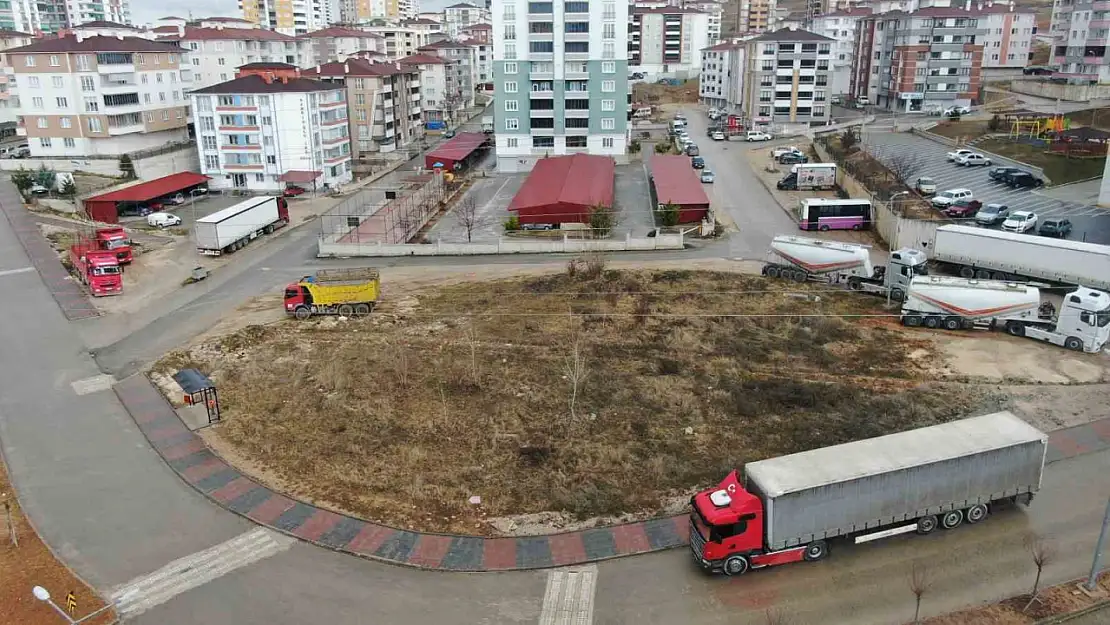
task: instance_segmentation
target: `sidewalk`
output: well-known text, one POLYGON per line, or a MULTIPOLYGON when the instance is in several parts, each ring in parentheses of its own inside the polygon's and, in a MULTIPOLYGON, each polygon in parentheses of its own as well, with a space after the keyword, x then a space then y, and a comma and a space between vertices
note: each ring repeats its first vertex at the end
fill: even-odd
MULTIPOLYGON (((397 529, 326 510, 279 494, 241 474, 206 447, 205 442, 183 424, 172 407, 143 374, 137 374, 114 386, 115 393, 158 454, 188 484, 219 505, 254 522, 337 551, 411 567, 449 571, 493 571, 524 570, 573 565, 674 548, 688 544, 688 519, 683 515, 621 525, 542 536, 495 538, 424 533, 397 529)), ((1096 422, 1050 433, 1047 463, 1110 448, 1110 417, 1096 422)))

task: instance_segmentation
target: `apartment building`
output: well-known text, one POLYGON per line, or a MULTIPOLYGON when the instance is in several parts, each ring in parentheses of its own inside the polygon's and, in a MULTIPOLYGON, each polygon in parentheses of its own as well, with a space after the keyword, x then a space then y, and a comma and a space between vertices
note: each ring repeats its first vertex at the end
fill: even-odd
POLYGON ((8 76, 13 73, 6 54, 4 54, 7 50, 28 45, 33 41, 32 36, 25 33, 6 30, 0 30, 0 137, 15 136, 20 104, 14 80, 8 76))
POLYGON ((299 64, 303 66, 309 66, 336 61, 342 61, 360 51, 385 52, 385 41, 382 36, 359 29, 337 26, 332 26, 327 28, 309 33, 298 38, 301 42, 306 44, 304 56, 299 64))
POLYGON ((857 25, 857 50, 849 87, 851 97, 865 96, 878 106, 892 110, 921 111, 957 105, 970 105, 977 101, 981 80, 986 32, 986 22, 978 11, 951 7, 930 7, 911 12, 891 11, 861 19, 857 25))
POLYGON ((34 0, 11 0, 0 4, 0 32, 15 32, 32 33, 41 30, 41 22, 38 9, 38 3, 34 0))
POLYGON ((830 117, 829 92, 831 80, 832 39, 804 30, 780 29, 745 41, 743 89, 743 109, 756 124, 772 125, 777 129, 795 129, 828 124, 830 117))
POLYGON ((857 7, 822 14, 812 19, 811 31, 829 38, 833 40, 831 61, 832 71, 830 89, 832 94, 841 95, 849 92, 853 64, 856 52, 856 41, 857 27, 859 20, 872 14, 871 7, 857 7))
POLYGON ((132 20, 130 6, 130 0, 66 0, 65 5, 68 22, 71 27, 91 22, 103 21, 129 25, 132 20))
POLYGON ((624 158, 627 149, 629 88, 628 73, 629 8, 627 2, 614 0, 519 3, 514 0, 494 0, 493 9, 496 156, 499 171, 530 171, 537 159, 550 155, 588 153, 624 158))
POLYGON ((648 81, 661 77, 694 78, 700 73, 701 50, 708 46, 708 15, 696 10, 675 7, 649 8, 635 7, 630 10, 628 50, 629 71, 645 73, 648 81))
POLYGON ((1069 83, 1086 84, 1093 82, 1100 84, 1110 84, 1110 58, 1107 54, 1107 44, 1110 39, 1110 4, 1104 1, 1088 2, 1081 0, 1056 0, 1053 7, 1050 32, 1053 38, 1051 60, 1056 77, 1065 78, 1069 83))
POLYGON ((447 65, 447 108, 453 110, 460 110, 474 106, 475 92, 476 88, 479 83, 478 48, 467 43, 443 40, 435 42, 419 48, 419 53, 439 56, 452 62, 447 65))
POLYGON ((463 2, 446 7, 444 11, 444 29, 449 38, 456 40, 460 39, 462 35, 462 30, 480 23, 491 23, 490 10, 463 2))
POLYGON ((706 38, 709 45, 714 45, 721 42, 722 34, 722 21, 724 13, 724 8, 723 3, 713 0, 697 0, 685 2, 684 7, 696 10, 706 15, 706 38))
POLYGON ((212 178, 210 188, 273 192, 281 190, 290 178, 307 187, 334 188, 352 181, 352 168, 345 86, 303 78, 298 67, 282 63, 256 63, 240 68, 237 78, 191 92, 191 99, 195 114, 196 139, 200 161, 200 171, 212 178))
MULTIPOLYGON (((1027 8, 1018 10, 1013 4, 995 4, 978 5, 968 13, 978 16, 979 26, 986 31, 981 42, 984 47, 982 65, 984 69, 1019 69, 1027 66, 1032 56, 1034 37, 1037 33, 1036 16, 1035 12, 1027 8)), ((1110 13, 1107 14, 1107 26, 1110 27, 1110 13)))
POLYGON ((329 23, 328 16, 334 12, 334 7, 330 6, 333 0, 239 0, 239 8, 244 19, 261 27, 291 36, 301 35, 327 27, 329 23))
POLYGON ((731 113, 741 113, 743 104, 744 48, 743 43, 724 42, 702 50, 701 71, 699 81, 699 102, 708 107, 713 107, 731 113))
POLYGON ((193 73, 193 88, 201 88, 234 79, 237 67, 257 62, 302 65, 309 56, 310 42, 264 28, 228 28, 217 22, 215 27, 162 27, 158 41, 176 44, 187 50, 186 60, 193 73), (170 28, 177 32, 166 33, 170 28))
POLYGON ((461 29, 460 34, 460 39, 467 39, 473 42, 478 42, 492 45, 492 25, 487 23, 480 23, 461 29))
POLYGON ((732 28, 730 32, 738 35, 748 33, 763 33, 773 28, 777 6, 776 0, 737 0, 733 3, 735 7, 735 24, 727 24, 732 28))
POLYGON ((492 42, 484 42, 472 39, 463 39, 462 42, 469 45, 475 49, 475 78, 476 80, 475 87, 477 91, 488 91, 492 92, 493 88, 492 84, 493 76, 493 46, 492 42))
POLYGON ((175 45, 133 37, 86 37, 79 34, 40 40, 5 52, 15 82, 19 103, 16 134, 27 137, 32 156, 55 157, 112 156, 155 147, 186 139, 189 114, 187 91, 192 87, 191 73, 181 62, 184 50, 175 45))
POLYGON ((355 59, 349 59, 343 62, 327 63, 302 71, 304 77, 344 86, 348 108, 348 118, 353 158, 359 159, 380 153, 389 153, 420 139, 424 134, 422 122, 420 68, 395 61, 378 63, 355 59))
POLYGON ((426 38, 426 42, 431 42, 440 38, 446 37, 442 22, 422 17, 404 20, 399 25, 414 29, 423 33, 426 38))
POLYGON ((417 54, 398 60, 402 65, 415 69, 419 72, 421 87, 421 109, 424 122, 440 127, 447 117, 445 109, 448 92, 447 77, 450 72, 449 68, 453 62, 435 55, 417 54))
POLYGON ((425 29, 416 27, 384 25, 367 25, 359 27, 369 33, 381 36, 384 41, 386 55, 392 59, 396 59, 416 54, 419 48, 430 43, 429 34, 425 29))

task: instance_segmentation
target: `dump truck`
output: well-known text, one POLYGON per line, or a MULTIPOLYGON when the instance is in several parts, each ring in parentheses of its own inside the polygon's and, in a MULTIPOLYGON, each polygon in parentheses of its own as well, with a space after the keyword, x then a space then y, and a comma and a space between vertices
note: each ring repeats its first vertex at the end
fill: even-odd
POLYGON ((926 255, 922 251, 905 248, 890 253, 888 265, 874 267, 871 260, 869 246, 790 235, 778 235, 773 238, 770 251, 776 259, 764 265, 761 272, 765 277, 784 278, 800 282, 816 280, 837 284, 845 284, 849 289, 877 295, 888 296, 895 301, 902 301, 912 277, 928 274, 926 255))
POLYGON ((81 236, 70 248, 69 253, 69 259, 73 272, 82 283, 87 285, 92 295, 97 297, 123 294, 122 271, 115 251, 99 249, 97 242, 81 236))
POLYGON ((380 279, 378 270, 373 268, 340 269, 320 270, 311 276, 305 276, 298 282, 290 284, 284 289, 284 305, 286 313, 300 320, 304 320, 314 315, 323 315, 360 316, 369 314, 373 309, 378 299, 380 291, 380 279))
POLYGON ((738 575, 753 569, 799 561, 817 561, 826 558, 833 546, 857 544, 906 533, 928 534, 940 528, 950 531, 965 522, 973 524, 985 520, 999 503, 1029 503, 1040 488, 1048 436, 1009 412, 1000 412, 745 464, 742 476, 734 470, 716 487, 697 493, 690 501, 690 547, 696 562, 707 571, 738 575))
POLYGON ((1010 334, 1044 341, 1073 350, 1097 354, 1110 338, 1110 294, 1081 286, 1066 294, 1058 314, 1055 305, 1042 297, 1039 287, 1023 283, 934 276, 919 276, 911 281, 901 311, 901 323, 910 327, 942 328, 952 330, 979 328, 990 329, 1003 329, 1010 334))
POLYGON ((937 228, 933 249, 933 258, 944 272, 966 278, 1008 280, 1029 278, 1058 283, 1110 290, 1110 246, 1090 243, 1007 232, 977 227, 954 225, 945 225, 937 228))
POLYGON ((98 249, 110 251, 116 255, 117 260, 120 265, 132 264, 133 256, 131 241, 123 227, 107 227, 105 228, 100 228, 95 231, 95 239, 98 249))
POLYGON ((252 198, 207 216, 197 219, 194 230, 198 252, 204 255, 217 256, 240 249, 262 234, 269 234, 290 222, 286 198, 277 195, 252 198))

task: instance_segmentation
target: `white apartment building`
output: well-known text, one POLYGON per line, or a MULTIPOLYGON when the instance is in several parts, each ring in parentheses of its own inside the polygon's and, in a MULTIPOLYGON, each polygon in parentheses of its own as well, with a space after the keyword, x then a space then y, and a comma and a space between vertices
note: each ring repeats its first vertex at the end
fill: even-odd
MULTIPOLYGON (((987 30, 981 39, 984 47, 983 69, 1017 69, 1027 67, 1033 52, 1034 36, 1037 30, 1035 12, 1027 8, 1017 9, 1011 4, 994 4, 989 2, 984 5, 978 5, 969 12, 978 15, 980 28, 987 30)), ((1107 14, 1107 28, 1110 28, 1110 10, 1107 14)))
POLYGON ((186 139, 189 114, 187 93, 192 86, 190 70, 181 63, 184 50, 174 45, 138 38, 83 37, 79 34, 42 40, 6 51, 19 99, 17 134, 26 137, 33 156, 72 158, 96 155, 113 156, 161 146, 186 139))
POLYGON ((444 29, 449 38, 456 40, 460 39, 462 30, 476 24, 483 23, 490 23, 491 19, 489 10, 465 2, 448 6, 444 11, 444 29))
POLYGON ((130 0, 66 0, 66 9, 70 26, 75 26, 89 22, 104 21, 127 25, 132 23, 130 0))
POLYGON ((629 88, 628 73, 629 6, 625 0, 582 1, 584 0, 521 2, 514 0, 494 0, 493 12, 496 156, 498 169, 507 172, 530 171, 540 157, 578 153, 605 155, 624 161, 627 149, 629 88))
POLYGON ((27 33, 31 33, 42 30, 41 20, 37 0, 10 0, 6 6, 0 6, 0 31, 27 33))
POLYGON ((1083 84, 1094 82, 1101 84, 1110 84, 1110 57, 1107 53, 1107 44, 1110 39, 1110 5, 1105 2, 1088 2, 1084 0, 1054 0, 1050 33, 1053 37, 1051 62, 1057 77, 1065 78, 1070 83, 1083 84))
POLYGON ((464 39, 460 42, 469 45, 474 49, 475 71, 475 90, 481 90, 492 89, 492 81, 493 47, 492 42, 488 43, 473 39, 464 39))
POLYGON ((451 61, 447 68, 447 105, 449 109, 460 110, 473 106, 479 74, 478 67, 478 47, 466 43, 443 40, 431 43, 418 49, 419 53, 435 55, 451 61))
POLYGON ((342 86, 303 78, 295 66, 270 63, 256 69, 245 70, 235 79, 194 91, 191 95, 195 118, 196 139, 200 160, 200 172, 211 177, 210 187, 216 189, 235 189, 272 193, 286 187, 282 177, 294 176, 307 188, 334 188, 352 181, 351 151, 347 113, 346 89, 342 86), (315 182, 302 182, 308 177, 315 182))
POLYGON ((329 15, 338 13, 337 7, 327 6, 332 0, 239 0, 239 8, 244 19, 261 27, 291 36, 300 35, 327 27, 329 15))
MULTIPOLYGON (((423 32, 426 37, 428 42, 432 41, 434 36, 444 33, 444 27, 441 21, 430 19, 423 17, 404 20, 399 25, 410 28, 423 32)), ((443 14, 436 14, 441 16, 443 14)))
POLYGON ((732 114, 742 113, 743 99, 744 47, 742 43, 724 42, 701 50, 702 57, 701 70, 699 81, 699 102, 708 107, 714 107, 732 114))
POLYGON ((709 45, 713 45, 720 42, 722 37, 722 22, 724 11, 723 3, 718 2, 715 0, 698 0, 685 3, 684 7, 694 9, 706 15, 706 37, 709 45))
POLYGON ((803 30, 781 29, 744 41, 745 49, 743 87, 743 109, 751 118, 754 123, 771 125, 776 131, 797 130, 827 124, 830 118, 829 90, 831 69, 832 39, 803 30))
POLYGON ((700 73, 701 61, 701 50, 708 46, 708 15, 697 10, 674 7, 650 8, 633 7, 630 12, 628 54, 629 72, 643 72, 649 81, 662 77, 683 78, 694 78, 700 73))
POLYGON ((871 15, 872 11, 871 7, 858 7, 827 13, 813 18, 811 31, 833 40, 831 65, 830 90, 835 96, 849 93, 853 64, 855 59, 857 26, 860 19, 871 15))
POLYGON ((19 108, 19 100, 15 82, 11 67, 4 52, 10 49, 29 45, 34 40, 30 34, 12 31, 0 31, 0 138, 16 135, 16 125, 19 108))
POLYGON ((425 54, 417 54, 398 60, 402 65, 413 68, 419 71, 421 87, 421 104, 422 116, 425 123, 432 122, 437 124, 444 121, 446 117, 445 113, 449 67, 454 63, 435 55, 425 54))
POLYGON ((304 66, 311 66, 334 61, 342 61, 354 55, 358 52, 385 52, 385 41, 382 36, 359 29, 336 26, 332 26, 327 28, 309 33, 297 39, 307 44, 306 49, 300 64, 304 66))
POLYGON ((429 35, 427 31, 421 28, 401 26, 377 25, 364 25, 359 28, 373 34, 381 36, 384 40, 385 52, 389 58, 396 59, 416 54, 419 48, 428 44, 429 40, 429 35))
POLYGON ((201 88, 234 79, 237 67, 258 62, 276 62, 302 66, 309 55, 310 42, 263 28, 227 28, 218 23, 216 28, 198 27, 162 27, 155 29, 162 33, 158 41, 176 44, 187 50, 186 61, 193 71, 193 88, 201 88))

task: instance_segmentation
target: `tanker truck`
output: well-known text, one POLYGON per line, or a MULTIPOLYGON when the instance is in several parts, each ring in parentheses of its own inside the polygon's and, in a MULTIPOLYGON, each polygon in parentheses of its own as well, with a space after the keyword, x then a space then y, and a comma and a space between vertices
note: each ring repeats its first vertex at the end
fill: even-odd
POLYGON ((777 260, 767 263, 761 270, 762 275, 774 278, 780 277, 800 282, 818 279, 834 284, 845 283, 849 289, 884 296, 889 295, 893 301, 902 301, 913 276, 927 275, 927 257, 922 251, 906 248, 892 252, 887 266, 873 267, 869 246, 789 235, 778 235, 772 239, 771 252, 777 260))
POLYGON ((1014 336, 1022 336, 1047 342, 1074 350, 1092 353, 1099 352, 1110 338, 1110 294, 1081 286, 1066 294, 1058 314, 1052 303, 1042 299, 1039 288, 1028 284, 938 276, 918 276, 911 280, 901 311, 901 322, 908 327, 942 328, 952 330, 977 328, 1002 329, 1014 336))

